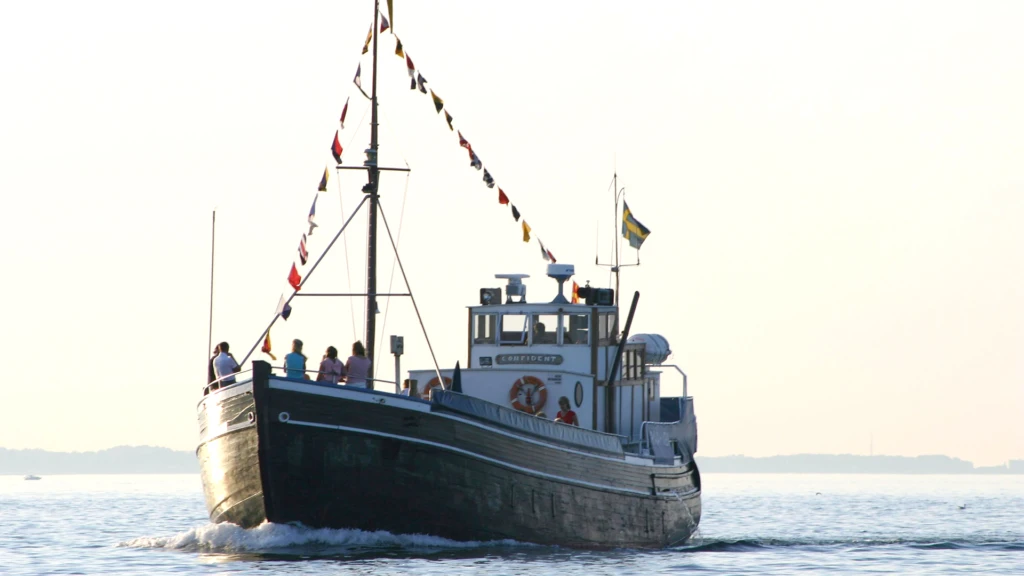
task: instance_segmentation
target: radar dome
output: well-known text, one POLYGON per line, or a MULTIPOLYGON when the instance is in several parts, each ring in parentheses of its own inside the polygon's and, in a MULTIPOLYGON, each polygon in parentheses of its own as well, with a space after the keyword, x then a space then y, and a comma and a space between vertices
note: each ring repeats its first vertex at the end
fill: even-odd
POLYGON ((656 334, 636 334, 628 337, 628 343, 643 343, 645 346, 645 352, 646 362, 649 364, 659 365, 665 362, 672 353, 667 339, 660 335, 656 334))

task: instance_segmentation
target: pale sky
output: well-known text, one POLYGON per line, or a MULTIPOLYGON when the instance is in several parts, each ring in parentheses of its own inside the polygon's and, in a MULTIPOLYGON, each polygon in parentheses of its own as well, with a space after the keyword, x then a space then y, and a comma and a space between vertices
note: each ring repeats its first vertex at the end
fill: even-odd
MULTIPOLYGON (((642 250, 642 265, 623 276, 623 293, 642 292, 633 332, 663 333, 688 375, 698 412, 701 454, 869 453, 902 455, 949 454, 986 466, 1024 457, 1024 227, 1024 4, 1017 2, 507 2, 395 0, 395 31, 497 181, 559 262, 575 263, 579 283, 610 284, 609 271, 593 266, 596 247, 606 261, 612 236, 610 181, 616 169, 633 212, 652 232, 642 250)), ((368 87, 370 59, 359 52, 373 11, 370 1, 273 3, 8 2, 0 6, 0 251, 8 311, 0 343, 7 356, 0 447, 90 451, 128 443, 195 449, 195 413, 206 371, 211 210, 218 209, 214 337, 243 355, 274 314, 346 97, 352 98, 342 142, 346 164, 358 164, 368 141, 368 107, 351 82, 359 61, 368 87)), ((520 229, 474 169, 427 95, 410 91, 404 63, 393 55, 394 37, 386 33, 380 40, 381 164, 412 167, 412 176, 385 175, 382 207, 400 236, 402 257, 442 368, 466 359, 465 310, 497 273, 531 273, 527 295, 540 302, 554 296, 535 242, 522 244, 520 229)), ((299 336, 314 359, 330 344, 345 352, 362 332, 362 301, 305 299, 271 332, 277 353, 299 336)), ((307 285, 309 291, 359 291, 363 286, 365 217, 358 215, 346 245, 340 241, 307 285)), ((329 193, 321 194, 311 250, 316 255, 361 196, 362 176, 332 174, 329 193)), ((408 300, 394 301, 378 334, 406 336, 405 369, 431 366, 408 300)), ((389 286, 392 257, 382 240, 380 286, 389 286)), ((392 357, 384 354, 379 376, 392 377, 392 357)))

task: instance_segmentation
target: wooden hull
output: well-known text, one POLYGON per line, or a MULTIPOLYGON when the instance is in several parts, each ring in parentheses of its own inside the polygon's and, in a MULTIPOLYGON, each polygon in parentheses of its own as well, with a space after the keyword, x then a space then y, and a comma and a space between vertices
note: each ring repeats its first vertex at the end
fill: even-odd
POLYGON ((399 396, 271 378, 265 370, 255 370, 253 381, 213 392, 200 404, 201 443, 198 450, 205 494, 211 520, 253 527, 266 520, 277 523, 297 522, 307 526, 425 534, 474 541, 506 539, 574 547, 662 547, 684 542, 698 526, 701 510, 699 473, 695 466, 652 466, 650 460, 602 454, 584 447, 560 445, 464 416, 441 411, 428 403, 399 396))

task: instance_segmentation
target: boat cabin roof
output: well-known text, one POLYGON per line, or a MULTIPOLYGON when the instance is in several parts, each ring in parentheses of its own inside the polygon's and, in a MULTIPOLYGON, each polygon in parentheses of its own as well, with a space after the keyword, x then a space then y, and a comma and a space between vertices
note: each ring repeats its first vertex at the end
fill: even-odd
POLYGON ((560 312, 582 314, 586 314, 595 309, 600 313, 617 312, 618 308, 614 306, 604 306, 580 304, 572 304, 549 302, 551 303, 512 303, 466 306, 475 313, 526 314, 555 314, 560 312))

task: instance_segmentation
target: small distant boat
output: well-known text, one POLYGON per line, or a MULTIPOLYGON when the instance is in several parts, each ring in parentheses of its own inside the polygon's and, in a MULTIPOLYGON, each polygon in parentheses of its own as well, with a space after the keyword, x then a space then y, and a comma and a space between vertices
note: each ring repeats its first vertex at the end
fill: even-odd
POLYGON ((29 474, 24 477, 24 480, 41 480, 41 477, 35 475, 29 474))

